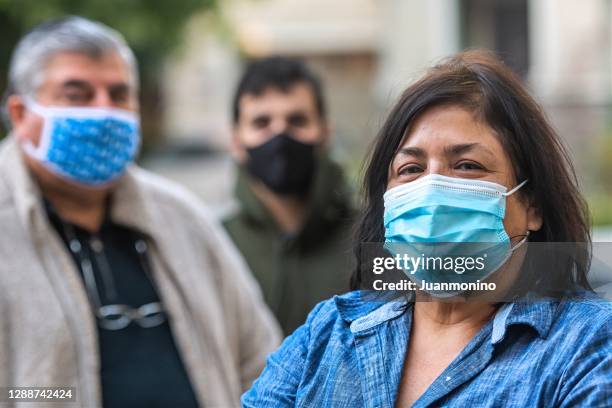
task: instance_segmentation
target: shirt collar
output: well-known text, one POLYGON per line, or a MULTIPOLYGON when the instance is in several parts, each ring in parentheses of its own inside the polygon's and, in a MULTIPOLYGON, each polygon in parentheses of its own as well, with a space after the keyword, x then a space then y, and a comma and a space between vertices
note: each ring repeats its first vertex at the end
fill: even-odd
POLYGON ((542 338, 546 338, 552 326, 558 305, 558 301, 550 300, 542 300, 540 301, 522 301, 504 304, 498 311, 494 319, 491 343, 496 344, 502 341, 510 327, 521 325, 528 326, 537 332, 538 336, 542 338))
MULTIPOLYGON (((393 319, 409 310, 411 303, 409 297, 401 296, 393 296, 388 293, 369 291, 353 291, 341 296, 336 296, 334 300, 338 311, 342 319, 350 325, 353 332, 362 331, 393 319)), ((559 301, 543 300, 539 301, 506 303, 497 311, 493 321, 493 329, 491 337, 491 343, 496 344, 502 341, 511 326, 525 325, 531 327, 542 338, 546 338, 553 323, 559 301)))
POLYGON ((351 325, 351 331, 355 332, 365 330, 392 319, 404 313, 411 304, 406 297, 394 295, 391 293, 383 292, 367 291, 363 290, 350 292, 341 296, 336 296, 334 299, 337 309, 341 317, 347 324, 351 325))

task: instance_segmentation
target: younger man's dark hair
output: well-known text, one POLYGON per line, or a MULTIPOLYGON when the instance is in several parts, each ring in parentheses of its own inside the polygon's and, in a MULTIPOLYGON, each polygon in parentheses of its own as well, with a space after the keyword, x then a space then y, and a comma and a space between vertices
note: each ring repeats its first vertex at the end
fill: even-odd
POLYGON ((318 76, 313 72, 309 68, 303 61, 297 59, 284 57, 275 56, 256 60, 249 63, 239 83, 234 96, 232 115, 234 124, 237 124, 240 116, 240 108, 239 104, 241 96, 249 94, 257 96, 260 95, 269 88, 275 88, 283 92, 288 92, 290 88, 298 83, 305 83, 311 87, 314 95, 317 109, 322 118, 325 118, 326 114, 321 82, 318 76))

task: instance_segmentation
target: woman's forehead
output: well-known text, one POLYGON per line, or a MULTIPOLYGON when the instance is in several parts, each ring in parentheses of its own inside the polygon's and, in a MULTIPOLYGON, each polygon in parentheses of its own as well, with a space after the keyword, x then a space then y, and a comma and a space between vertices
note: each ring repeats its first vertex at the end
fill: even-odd
POLYGON ((485 123, 475 118, 474 114, 461 107, 451 105, 434 107, 427 110, 417 117, 407 131, 402 141, 398 147, 398 153, 406 149, 421 149, 430 154, 447 152, 452 149, 457 150, 462 146, 464 151, 470 150, 498 156, 507 156, 495 131, 485 123))

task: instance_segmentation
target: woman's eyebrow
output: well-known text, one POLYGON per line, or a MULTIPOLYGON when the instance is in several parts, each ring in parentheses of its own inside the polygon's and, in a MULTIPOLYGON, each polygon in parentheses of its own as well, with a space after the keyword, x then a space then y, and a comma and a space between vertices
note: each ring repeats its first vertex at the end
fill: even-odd
POLYGON ((396 157, 400 156, 413 156, 417 158, 423 158, 427 156, 427 155, 424 149, 416 147, 403 147, 397 152, 396 157))
POLYGON ((484 145, 476 142, 474 143, 457 144, 448 146, 447 145, 444 149, 445 154, 449 156, 455 156, 472 151, 477 150, 482 152, 491 156, 495 156, 493 152, 488 148, 484 145))

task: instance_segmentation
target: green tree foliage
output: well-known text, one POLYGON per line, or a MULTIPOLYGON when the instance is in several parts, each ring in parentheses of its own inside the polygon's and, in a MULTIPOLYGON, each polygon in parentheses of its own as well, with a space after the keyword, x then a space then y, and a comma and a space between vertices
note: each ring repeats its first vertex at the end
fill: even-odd
POLYGON ((7 70, 11 53, 20 37, 34 26, 48 19, 69 15, 77 15, 103 22, 121 32, 125 37, 137 56, 141 79, 141 102, 144 132, 150 140, 159 137, 159 122, 161 105, 158 81, 164 58, 180 41, 183 26, 193 14, 206 10, 214 10, 217 4, 216 0, 0 0, 0 89, 6 89, 7 70))
POLYGON ((596 143, 593 156, 595 160, 593 160, 593 173, 597 181, 593 190, 589 195, 589 204, 593 217, 593 221, 595 225, 607 225, 612 226, 612 126, 608 131, 599 138, 596 143))

